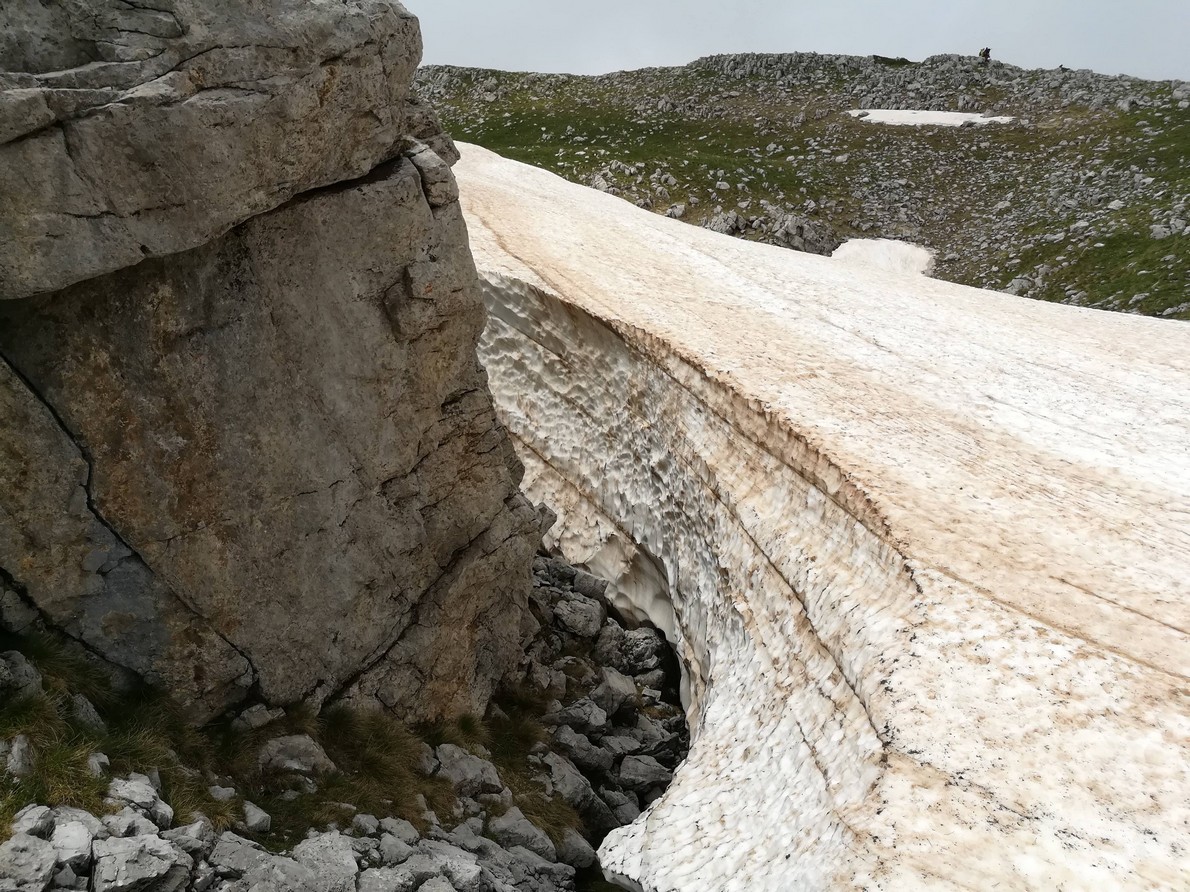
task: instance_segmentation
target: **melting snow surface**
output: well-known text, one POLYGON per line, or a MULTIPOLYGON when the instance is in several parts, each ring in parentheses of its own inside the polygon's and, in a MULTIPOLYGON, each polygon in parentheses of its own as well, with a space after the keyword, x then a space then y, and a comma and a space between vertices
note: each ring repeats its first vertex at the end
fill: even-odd
POLYGON ((892 274, 916 276, 930 274, 934 266, 934 255, 929 249, 911 243, 888 239, 852 239, 843 243, 831 256, 834 260, 867 268, 877 274, 882 271, 892 274))
POLYGON ((917 110, 860 109, 848 112, 854 117, 859 117, 866 122, 899 125, 927 125, 957 127, 969 122, 978 125, 984 125, 992 123, 1011 123, 1015 118, 1008 116, 987 116, 977 113, 917 110))
POLYGON ((658 892, 728 890, 1185 889, 1190 838, 1190 645, 1190 325, 1043 303, 734 239, 668 219, 469 145, 456 169, 490 314, 481 350, 498 404, 526 466, 525 488, 560 514, 556 543, 572 559, 614 576, 617 592, 663 624, 686 662, 693 747, 670 788, 637 822, 610 835, 599 853, 605 868, 658 892))

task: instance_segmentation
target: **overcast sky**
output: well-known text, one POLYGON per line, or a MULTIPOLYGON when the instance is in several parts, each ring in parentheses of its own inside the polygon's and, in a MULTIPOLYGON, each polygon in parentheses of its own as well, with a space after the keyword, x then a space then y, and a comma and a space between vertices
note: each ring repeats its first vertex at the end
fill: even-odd
POLYGON ((679 65, 711 53, 806 51, 904 56, 917 61, 936 52, 974 53, 988 44, 995 58, 1027 67, 1091 68, 1106 74, 1126 73, 1155 79, 1190 78, 1190 0, 862 0, 605 0, 583 3, 572 0, 405 0, 406 5, 422 19, 426 62, 518 70, 595 73, 657 65, 679 65))

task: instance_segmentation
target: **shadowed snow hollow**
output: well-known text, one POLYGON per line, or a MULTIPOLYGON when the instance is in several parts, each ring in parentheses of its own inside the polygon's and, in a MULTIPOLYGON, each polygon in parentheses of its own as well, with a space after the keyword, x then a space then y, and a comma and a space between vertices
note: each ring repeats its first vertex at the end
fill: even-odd
POLYGON ((1167 889, 1183 885, 1189 820, 1186 585, 1190 575, 1190 326, 1051 305, 732 239, 663 218, 474 147, 465 147, 457 173, 491 316, 482 349, 496 401, 527 466, 527 491, 559 512, 559 544, 569 559, 597 567, 666 627, 688 666, 693 749, 666 794, 635 824, 610 835, 601 852, 603 866, 652 890, 1167 889))

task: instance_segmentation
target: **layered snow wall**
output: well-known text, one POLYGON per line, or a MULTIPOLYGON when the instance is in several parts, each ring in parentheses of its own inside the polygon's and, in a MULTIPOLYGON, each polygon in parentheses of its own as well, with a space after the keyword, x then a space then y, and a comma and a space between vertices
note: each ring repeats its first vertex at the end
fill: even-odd
POLYGON ((600 854, 604 867, 651 890, 1179 888, 1188 856, 1186 583, 1190 576, 1190 326, 1047 305, 722 237, 660 217, 471 146, 456 171, 491 315, 481 351, 500 410, 526 465, 528 494, 559 512, 558 543, 569 558, 617 580, 618 595, 667 631, 686 663, 694 745, 670 789, 638 822, 609 836, 600 854))

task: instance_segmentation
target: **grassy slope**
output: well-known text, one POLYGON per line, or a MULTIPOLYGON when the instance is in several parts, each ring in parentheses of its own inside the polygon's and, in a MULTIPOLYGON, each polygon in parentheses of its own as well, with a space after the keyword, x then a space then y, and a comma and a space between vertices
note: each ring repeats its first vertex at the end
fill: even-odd
MULTIPOLYGON (((653 197, 656 211, 694 197, 701 203, 684 218, 698 225, 720 206, 729 210, 750 199, 790 205, 812 199, 819 205, 813 212, 846 236, 907 238, 936 249, 941 260, 936 275, 964 284, 999 289, 1044 264, 1052 268, 1036 296, 1070 302, 1156 315, 1190 301, 1190 237, 1176 236, 1155 242, 1150 236, 1151 213, 1190 198, 1190 111, 1051 109, 1029 107, 990 90, 979 99, 988 110, 1022 116, 1031 124, 984 128, 896 127, 867 124, 843 113, 854 105, 838 77, 820 86, 779 89, 763 78, 727 79, 697 68, 643 70, 593 78, 458 69, 459 87, 434 100, 453 135, 584 184, 612 161, 643 164, 640 183, 622 191, 629 200, 649 193, 649 175, 659 168, 679 180, 666 199, 653 197), (1138 174, 1153 179, 1140 200, 1118 210, 1056 204, 1046 193, 1065 194, 1066 185, 1099 176, 1107 189, 1138 174), (659 96, 697 98, 686 110, 657 111, 659 96), (1000 238, 988 238, 998 225, 996 206, 1005 200, 1013 206, 1013 218, 999 221, 1000 238), (1085 239, 1065 229, 1082 218, 1094 224, 1085 239), (708 190, 721 170, 732 189, 717 193, 708 190), (494 86, 495 101, 481 95, 494 86)), ((1190 307, 1168 315, 1190 320, 1190 307)))
POLYGON ((255 731, 235 731, 225 723, 199 729, 188 726, 173 703, 149 689, 115 692, 96 668, 47 635, 15 636, 0 632, 0 652, 14 649, 24 654, 43 676, 44 695, 0 702, 0 741, 27 734, 34 750, 33 773, 19 782, 0 786, 0 842, 8 837, 13 816, 27 804, 70 805, 101 815, 113 810, 103 802, 110 778, 92 776, 87 763, 92 752, 109 756, 112 776, 160 771, 163 798, 175 811, 175 824, 185 823, 200 811, 220 830, 234 826, 241 818, 243 800, 252 801, 272 816, 272 830, 263 834, 243 833, 276 851, 288 849, 305 837, 308 828, 350 824, 352 813, 341 806, 348 802, 361 813, 405 818, 425 830, 419 795, 442 816, 451 815, 458 801, 449 783, 418 771, 423 743, 451 742, 466 748, 485 746, 523 813, 557 840, 569 827, 582 827, 576 812, 559 799, 548 800, 531 777, 529 748, 549 737, 538 718, 544 706, 531 697, 506 695, 501 701, 507 717, 486 721, 467 716, 447 724, 410 728, 381 713, 333 708, 316 717, 298 710, 255 731), (274 780, 262 776, 255 759, 264 741, 286 734, 309 734, 322 745, 341 772, 320 779, 318 792, 289 799, 274 780), (69 697, 80 693, 93 702, 108 727, 104 731, 87 727, 73 718, 69 697), (209 791, 212 777, 236 787, 238 797, 226 802, 214 800, 209 791))

